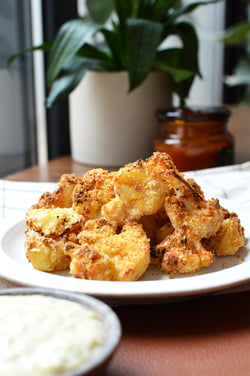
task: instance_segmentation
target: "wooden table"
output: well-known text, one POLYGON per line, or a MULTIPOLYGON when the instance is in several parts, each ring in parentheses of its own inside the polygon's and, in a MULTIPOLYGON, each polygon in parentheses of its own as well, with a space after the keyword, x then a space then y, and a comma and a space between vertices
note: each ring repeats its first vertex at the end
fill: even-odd
MULTIPOLYGON (((170 303, 146 305, 132 305, 113 307, 121 321, 123 332, 121 343, 106 371, 106 376, 205 376, 229 376, 250 375, 250 291, 238 293, 233 293, 214 296, 205 296, 175 303, 170 303)), ((56 181, 64 173, 75 173, 78 177, 90 168, 74 162, 71 158, 66 156, 50 162, 42 167, 35 166, 7 177, 8 180, 23 181, 56 181)))

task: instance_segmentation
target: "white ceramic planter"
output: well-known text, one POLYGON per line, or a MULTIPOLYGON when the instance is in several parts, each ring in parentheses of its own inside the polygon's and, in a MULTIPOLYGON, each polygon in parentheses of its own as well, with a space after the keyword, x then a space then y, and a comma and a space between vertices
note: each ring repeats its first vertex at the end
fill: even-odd
POLYGON ((152 152, 152 140, 156 130, 157 124, 154 115, 155 110, 170 105, 172 97, 167 80, 167 76, 162 73, 155 72, 151 73, 142 85, 131 93, 128 93, 128 77, 126 72, 88 72, 80 83, 70 96, 70 126, 71 148, 72 157, 75 161, 91 165, 106 166, 120 166, 138 159, 150 156, 152 152))

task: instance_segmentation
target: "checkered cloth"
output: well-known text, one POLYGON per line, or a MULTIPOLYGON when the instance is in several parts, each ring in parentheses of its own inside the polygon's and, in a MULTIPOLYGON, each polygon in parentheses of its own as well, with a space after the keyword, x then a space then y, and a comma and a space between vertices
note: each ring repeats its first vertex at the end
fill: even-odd
POLYGON ((39 198, 43 193, 47 191, 52 192, 56 187, 56 183, 46 183, 24 182, 16 182, 10 181, 0 180, 0 219, 4 219, 12 217, 24 217, 26 212, 29 207, 37 202, 39 198))
MULTIPOLYGON (((207 199, 214 197, 220 199, 225 199, 238 204, 244 204, 244 208, 249 208, 249 214, 250 212, 250 162, 231 166, 196 171, 185 173, 186 177, 193 177, 201 187, 207 199)), ((27 210, 30 206, 36 203, 41 194, 47 191, 52 192, 56 187, 56 183, 19 182, 0 180, 0 220, 13 219, 14 222, 24 217, 27 210)), ((250 284, 244 286, 239 289, 250 289, 250 284)), ((0 289, 2 285, 0 281, 0 289)))

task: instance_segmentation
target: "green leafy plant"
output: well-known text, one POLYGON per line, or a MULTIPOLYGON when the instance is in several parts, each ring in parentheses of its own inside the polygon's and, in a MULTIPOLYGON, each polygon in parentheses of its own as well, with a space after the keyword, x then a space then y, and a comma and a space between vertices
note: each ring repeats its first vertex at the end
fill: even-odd
POLYGON ((250 104, 250 0, 245 0, 246 12, 246 20, 241 22, 237 23, 226 30, 222 39, 224 43, 228 46, 243 47, 245 52, 242 57, 240 57, 233 70, 232 75, 225 77, 225 83, 231 86, 243 85, 247 85, 246 89, 246 93, 240 102, 243 104, 250 104))
POLYGON ((144 81, 150 72, 155 70, 165 72, 169 74, 172 90, 180 97, 180 104, 184 105, 195 76, 200 75, 198 60, 198 40, 196 31, 192 23, 184 20, 182 17, 192 12, 199 6, 217 2, 219 0, 201 1, 195 2, 182 7, 180 0, 85 0, 89 13, 88 17, 71 20, 62 25, 53 41, 47 42, 42 45, 33 47, 12 56, 9 60, 10 65, 20 54, 37 50, 51 51, 47 72, 47 83, 50 90, 45 104, 49 107, 65 98, 75 89, 87 70, 102 71, 124 71, 128 72, 129 91, 134 90, 144 81), (165 48, 161 46, 172 34, 178 36, 181 42, 181 46, 177 48, 165 48), (105 23, 109 17, 109 22, 105 23))

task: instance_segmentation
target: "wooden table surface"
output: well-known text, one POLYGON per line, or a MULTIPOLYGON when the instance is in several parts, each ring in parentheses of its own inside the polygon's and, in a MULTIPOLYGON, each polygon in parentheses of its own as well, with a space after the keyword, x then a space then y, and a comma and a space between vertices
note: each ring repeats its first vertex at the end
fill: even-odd
MULTIPOLYGON (((250 375, 250 291, 237 293, 230 293, 213 296, 206 295, 199 297, 173 303, 147 304, 120 305, 112 308, 119 316, 123 329, 122 340, 107 369, 106 376, 211 376, 250 375)), ((80 176, 92 167, 84 166, 73 161, 69 156, 56 159, 43 166, 35 166, 7 177, 8 180, 21 181, 56 181, 64 173, 75 173, 76 176, 80 176)))

